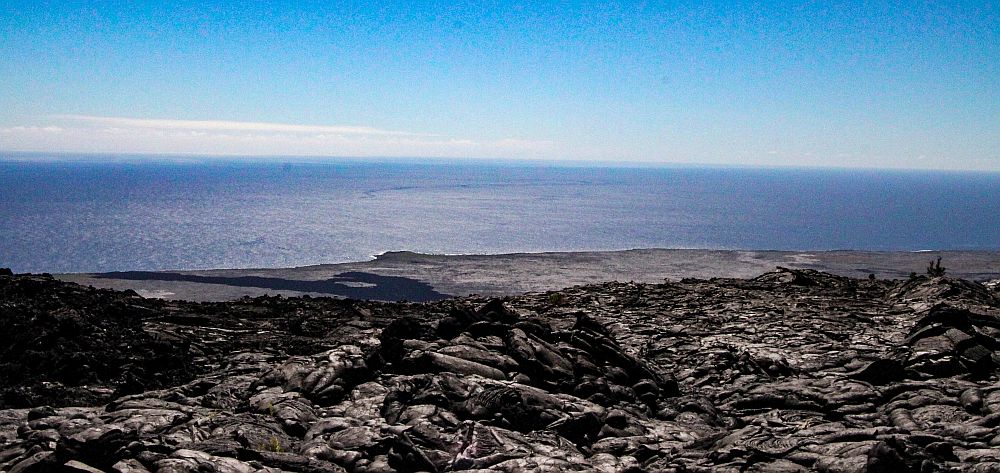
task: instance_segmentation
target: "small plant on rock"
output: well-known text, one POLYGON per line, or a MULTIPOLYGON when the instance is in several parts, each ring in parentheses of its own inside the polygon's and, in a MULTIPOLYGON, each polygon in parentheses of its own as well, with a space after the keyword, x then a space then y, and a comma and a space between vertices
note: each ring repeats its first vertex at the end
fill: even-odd
POLYGON ((941 257, 938 257, 936 261, 932 260, 929 264, 927 270, 927 275, 932 277, 936 277, 945 276, 946 268, 941 266, 941 257))
POLYGON ((283 450, 280 440, 275 436, 271 436, 270 440, 260 446, 259 450, 277 453, 281 453, 283 450))

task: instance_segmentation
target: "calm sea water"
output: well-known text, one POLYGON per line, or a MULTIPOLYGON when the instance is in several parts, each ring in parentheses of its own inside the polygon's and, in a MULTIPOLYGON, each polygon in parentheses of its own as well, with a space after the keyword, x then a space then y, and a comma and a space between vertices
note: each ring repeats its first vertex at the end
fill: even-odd
POLYGON ((329 164, 258 162, 0 162, 0 264, 21 272, 80 272, 212 268, 275 267, 363 260, 390 249, 453 254, 648 248, 921 250, 926 249, 1000 249, 1000 174, 774 169, 664 168, 590 168, 503 164, 406 164, 382 162, 341 162, 329 164))

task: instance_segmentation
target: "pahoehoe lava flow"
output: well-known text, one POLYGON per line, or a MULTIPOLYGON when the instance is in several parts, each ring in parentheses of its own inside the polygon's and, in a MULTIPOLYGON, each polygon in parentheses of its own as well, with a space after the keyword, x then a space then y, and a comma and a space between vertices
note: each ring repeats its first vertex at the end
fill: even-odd
POLYGON ((502 298, 462 297, 423 303, 394 303, 315 297, 261 297, 206 303, 145 299, 133 292, 90 288, 39 275, 0 275, 0 472, 278 472, 530 471, 805 472, 1000 472, 1000 305, 996 286, 941 276, 917 276, 902 280, 854 279, 815 271, 779 268, 752 279, 692 279, 654 284, 612 282, 502 298))

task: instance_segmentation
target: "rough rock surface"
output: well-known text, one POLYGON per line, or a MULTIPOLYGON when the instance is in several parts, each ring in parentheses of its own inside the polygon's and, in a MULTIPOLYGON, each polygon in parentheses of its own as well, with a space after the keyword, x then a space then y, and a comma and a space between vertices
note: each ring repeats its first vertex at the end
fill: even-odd
POLYGON ((867 472, 1000 471, 1000 306, 995 287, 942 277, 892 281, 850 279, 813 271, 780 269, 752 279, 685 280, 660 284, 610 283, 495 300, 474 297, 423 304, 391 304, 315 298, 261 298, 202 304, 139 299, 134 294, 84 288, 45 277, 0 275, 0 356, 4 409, 0 411, 0 471, 231 472, 275 471, 358 472, 485 470, 516 471, 670 471, 867 472))

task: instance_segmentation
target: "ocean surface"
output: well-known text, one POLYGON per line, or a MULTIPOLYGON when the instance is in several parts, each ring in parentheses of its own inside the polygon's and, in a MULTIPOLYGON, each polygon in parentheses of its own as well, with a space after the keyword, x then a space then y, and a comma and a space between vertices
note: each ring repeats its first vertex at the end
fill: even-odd
POLYGON ((486 164, 337 161, 333 163, 208 161, 4 161, 0 156, 0 265, 21 272, 87 272, 135 270, 278 267, 365 260, 382 252, 396 250, 451 254, 664 248, 819 250, 833 249, 888 250, 973 249, 1000 250, 1000 173, 665 167, 658 168, 570 167, 552 165, 499 163, 486 164))

